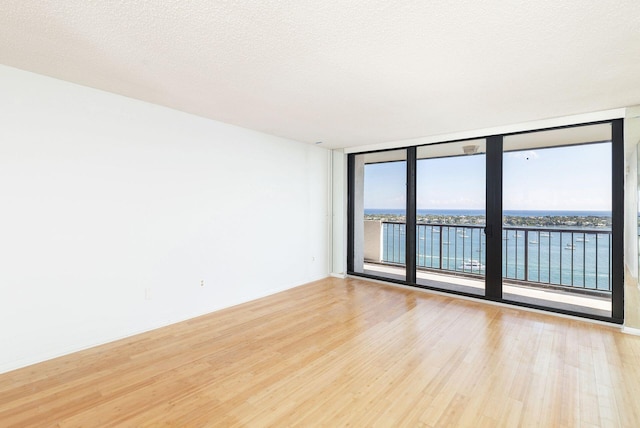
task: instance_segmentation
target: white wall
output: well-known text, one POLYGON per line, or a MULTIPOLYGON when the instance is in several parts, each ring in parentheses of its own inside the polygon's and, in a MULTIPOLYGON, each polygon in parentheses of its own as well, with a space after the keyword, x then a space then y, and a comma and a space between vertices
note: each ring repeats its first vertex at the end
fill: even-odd
POLYGON ((638 144, 640 144, 640 107, 628 108, 624 124, 625 156, 625 225, 624 242, 625 276, 625 316, 624 327, 626 331, 640 334, 640 291, 638 287, 638 179, 638 144))
POLYGON ((0 372, 175 322, 325 277, 328 273, 327 189, 329 152, 324 149, 239 128, 108 93, 5 67, 0 65, 0 291, 0 372))
POLYGON ((330 248, 331 260, 331 275, 338 277, 346 277, 347 229, 347 158, 343 151, 337 149, 332 151, 331 186, 331 209, 332 207, 330 248))

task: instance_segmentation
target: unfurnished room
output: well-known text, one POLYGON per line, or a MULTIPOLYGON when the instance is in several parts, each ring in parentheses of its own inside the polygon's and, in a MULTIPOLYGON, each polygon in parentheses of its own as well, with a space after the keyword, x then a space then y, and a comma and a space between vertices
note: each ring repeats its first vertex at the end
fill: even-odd
POLYGON ((640 427, 640 195, 640 1, 330 1, 4 1, 0 8, 0 427, 498 427, 640 427))

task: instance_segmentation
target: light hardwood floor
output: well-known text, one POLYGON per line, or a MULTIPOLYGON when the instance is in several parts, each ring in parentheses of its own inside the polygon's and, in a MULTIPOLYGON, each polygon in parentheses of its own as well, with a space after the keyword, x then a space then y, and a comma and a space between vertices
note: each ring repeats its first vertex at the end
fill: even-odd
POLYGON ((1 375, 0 380, 0 427, 60 426, 64 427, 125 426, 263 426, 498 427, 534 426, 553 427, 640 427, 640 337, 621 334, 616 328, 378 284, 361 280, 330 278, 182 323, 1 375))

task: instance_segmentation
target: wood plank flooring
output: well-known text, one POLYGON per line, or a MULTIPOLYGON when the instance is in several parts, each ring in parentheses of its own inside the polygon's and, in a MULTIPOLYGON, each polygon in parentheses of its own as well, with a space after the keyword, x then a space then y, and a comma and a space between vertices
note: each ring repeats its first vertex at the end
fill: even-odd
POLYGON ((289 426, 366 427, 532 427, 640 427, 640 337, 621 334, 616 328, 383 285, 361 280, 331 278, 144 334, 0 375, 0 427, 208 426, 237 427, 289 426))

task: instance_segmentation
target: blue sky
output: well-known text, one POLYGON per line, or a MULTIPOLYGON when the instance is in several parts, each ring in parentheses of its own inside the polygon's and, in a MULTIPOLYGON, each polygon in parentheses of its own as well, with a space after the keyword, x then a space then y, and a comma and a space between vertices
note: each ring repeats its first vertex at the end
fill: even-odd
MULTIPOLYGON (((611 145, 606 143, 505 153, 504 160, 503 206, 505 210, 590 210, 609 211, 611 204, 611 145)), ((485 155, 433 159, 419 160, 417 174, 417 209, 483 209, 485 205, 485 155)), ((405 205, 406 162, 390 162, 381 164, 368 164, 365 169, 365 187, 364 208, 383 208, 402 209, 405 205)))

